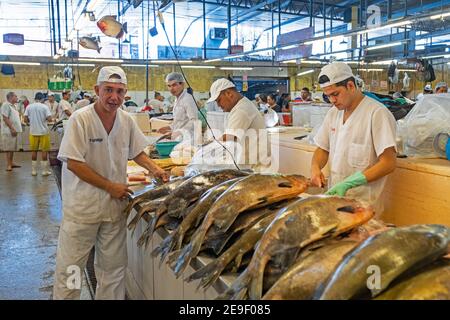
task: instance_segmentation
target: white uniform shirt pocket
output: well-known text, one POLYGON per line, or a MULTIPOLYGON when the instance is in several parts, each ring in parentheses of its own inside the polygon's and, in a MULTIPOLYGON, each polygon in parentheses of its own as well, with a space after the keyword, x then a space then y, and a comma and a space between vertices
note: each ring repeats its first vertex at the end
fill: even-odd
POLYGON ((371 149, 370 151, 370 146, 363 144, 351 143, 348 152, 348 164, 352 167, 362 169, 366 168, 369 164, 371 149))

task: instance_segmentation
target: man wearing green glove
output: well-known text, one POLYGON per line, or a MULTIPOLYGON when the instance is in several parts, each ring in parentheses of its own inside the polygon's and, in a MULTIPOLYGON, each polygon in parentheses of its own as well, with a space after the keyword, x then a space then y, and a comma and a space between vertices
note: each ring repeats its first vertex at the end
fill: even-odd
POLYGON ((321 187, 325 187, 325 179, 321 170, 329 163, 330 175, 328 182, 329 189, 326 194, 332 195, 345 196, 367 201, 375 207, 376 212, 380 214, 383 209, 381 196, 388 174, 394 170, 396 165, 396 125, 394 117, 385 106, 373 99, 366 96, 358 89, 351 68, 343 62, 334 62, 322 68, 319 78, 319 84, 334 106, 329 110, 321 127, 315 137, 314 141, 318 147, 313 156, 311 167, 311 178, 312 184, 321 187))

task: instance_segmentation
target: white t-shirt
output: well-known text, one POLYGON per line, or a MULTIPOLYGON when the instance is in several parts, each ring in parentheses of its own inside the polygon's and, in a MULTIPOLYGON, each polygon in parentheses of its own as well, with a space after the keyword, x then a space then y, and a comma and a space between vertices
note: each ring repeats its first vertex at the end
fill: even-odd
POLYGON ((233 108, 230 112, 228 118, 228 122, 226 127, 225 134, 236 135, 239 139, 241 136, 236 130, 240 129, 246 131, 249 129, 253 129, 258 130, 265 129, 265 125, 264 118, 253 103, 247 98, 243 97, 233 108))
POLYGON ((127 161, 134 158, 141 153, 149 143, 133 119, 123 110, 117 110, 116 118, 112 130, 108 135, 94 107, 94 103, 88 106, 74 112, 67 124, 58 155, 58 159, 63 161, 62 178, 62 194, 64 218, 81 223, 98 223, 104 221, 118 221, 125 218, 123 210, 128 202, 112 198, 107 192, 83 181, 72 172, 67 169, 67 159, 71 159, 84 162, 97 173, 113 182, 120 183, 127 183, 127 161))
POLYGON ((72 113, 73 111, 71 104, 67 101, 63 99, 62 99, 59 104, 58 107, 58 113, 57 111, 58 120, 68 119, 68 117, 65 111, 68 110, 72 113))
POLYGON ((53 118, 57 118, 58 114, 58 110, 59 104, 57 101, 55 101, 52 103, 51 103, 48 101, 45 102, 45 103, 49 108, 51 112, 51 114, 53 118))
POLYGON ((156 99, 152 99, 149 101, 149 105, 153 108, 154 111, 158 113, 162 113, 164 105, 162 101, 156 99))
POLYGON ((0 110, 1 116, 0 114, 1 124, 1 134, 11 135, 11 131, 3 119, 3 116, 6 116, 11 121, 13 126, 17 133, 23 132, 22 131, 22 127, 19 113, 14 106, 14 105, 8 102, 4 102, 1 107, 0 110))
POLYGON ((75 111, 89 105, 90 104, 90 100, 85 99, 81 99, 83 100, 78 101, 75 106, 75 111))
POLYGON ((192 96, 184 90, 182 94, 175 100, 173 110, 173 121, 171 125, 172 133, 178 133, 176 131, 187 130, 193 133, 194 129, 195 123, 198 119, 198 110, 194 100, 192 96))
POLYGON ((47 121, 47 117, 51 117, 51 113, 49 108, 47 105, 37 102, 36 102, 29 105, 26 109, 24 115, 28 117, 30 122, 30 134, 34 136, 39 136, 46 135, 49 133, 47 121))
MULTIPOLYGON (((396 123, 392 114, 384 105, 369 97, 365 97, 343 125, 344 111, 334 107, 329 110, 314 140, 317 146, 329 152, 329 161, 330 168, 329 187, 333 186, 347 177, 358 171, 363 171, 377 162, 380 155, 389 147, 396 147, 396 123)), ((367 201, 375 207, 377 215, 383 211, 381 195, 387 178, 386 176, 377 180, 356 188, 351 189, 347 192, 346 196, 367 201)))

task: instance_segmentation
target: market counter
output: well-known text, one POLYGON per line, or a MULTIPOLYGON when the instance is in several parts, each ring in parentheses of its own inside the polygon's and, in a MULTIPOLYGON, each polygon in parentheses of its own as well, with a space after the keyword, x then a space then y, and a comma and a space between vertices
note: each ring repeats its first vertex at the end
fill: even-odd
MULTIPOLYGON (((405 225, 424 223, 436 223, 450 225, 450 198, 447 194, 450 190, 450 161, 442 159, 397 158, 397 169, 389 175, 384 194, 384 211, 379 218, 383 220, 400 226, 405 225)), ((304 130, 297 128, 293 128, 285 132, 271 134, 272 160, 278 172, 286 174, 301 174, 310 178, 310 165, 315 146, 308 143, 307 139, 297 140, 293 138, 306 134, 304 130)), ((328 168, 324 169, 324 174, 328 176, 328 168)))

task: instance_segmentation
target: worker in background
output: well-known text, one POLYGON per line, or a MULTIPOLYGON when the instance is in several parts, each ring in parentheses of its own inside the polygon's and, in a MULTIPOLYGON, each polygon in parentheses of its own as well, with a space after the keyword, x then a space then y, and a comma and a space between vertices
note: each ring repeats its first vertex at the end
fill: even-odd
POLYGON ((58 115, 57 116, 59 105, 59 104, 55 99, 55 93, 51 92, 48 92, 47 97, 48 95, 48 99, 45 103, 48 107, 51 113, 53 119, 57 119, 58 115))
POLYGON ((328 182, 329 189, 326 194, 331 195, 346 196, 367 201, 375 206, 376 213, 381 214, 383 207, 380 197, 386 182, 386 176, 394 170, 396 165, 396 122, 390 111, 382 104, 371 98, 364 95, 357 87, 351 68, 343 62, 334 62, 322 68, 318 81, 323 91, 329 98, 334 107, 329 110, 314 140, 318 148, 314 153, 311 165, 311 178, 312 184, 321 187, 325 187, 325 179, 321 170, 329 163, 330 175, 328 182))
POLYGON ((35 96, 35 103, 30 104, 25 111, 24 118, 25 122, 30 125, 30 134, 29 138, 30 144, 30 148, 32 152, 32 177, 37 175, 37 154, 39 150, 42 152, 41 165, 42 173, 41 171, 42 176, 47 176, 51 174, 48 162, 48 152, 50 149, 50 136, 48 126, 48 121, 52 121, 52 115, 50 110, 47 105, 44 104, 44 93, 38 92, 35 96))
POLYGON ((185 79, 181 73, 173 72, 166 76, 166 83, 170 93, 177 99, 174 101, 173 112, 173 121, 171 125, 159 129, 158 132, 165 134, 171 133, 171 138, 176 139, 182 136, 184 132, 191 135, 193 137, 196 124, 201 125, 198 122, 198 110, 195 101, 191 94, 189 94, 185 88, 185 79))
POLYGON ((92 97, 90 93, 89 92, 85 92, 83 95, 83 98, 77 102, 75 106, 75 110, 74 111, 78 110, 82 108, 91 104, 91 99, 92 97))
POLYGON ((67 89, 62 92, 62 98, 60 102, 58 107, 57 118, 59 120, 65 120, 69 118, 73 112, 72 106, 69 101, 70 99, 71 91, 67 89))
POLYGON ((425 94, 433 94, 433 92, 431 84, 427 84, 427 86, 426 84, 423 90, 423 93, 419 93, 416 99, 416 100, 420 100, 425 94))
POLYGON ((125 102, 124 101, 124 106, 128 108, 129 107, 138 107, 137 103, 135 101, 134 102, 130 96, 126 96, 124 100, 125 102))
POLYGON ((311 95, 310 91, 308 87, 304 87, 303 89, 302 87, 301 94, 301 99, 304 103, 305 102, 313 101, 311 97, 311 95))
MULTIPOLYGON (((211 85, 210 92, 211 96, 208 102, 215 101, 224 112, 229 112, 228 119, 222 139, 224 141, 235 141, 240 143, 246 154, 245 158, 249 159, 248 154, 249 151, 256 152, 260 144, 258 140, 256 144, 244 143, 245 137, 253 133, 258 137, 264 135, 260 135, 265 129, 265 125, 264 118, 252 102, 237 91, 237 89, 233 83, 227 79, 223 78, 217 80, 211 85)), ((258 163, 252 164, 257 166, 261 164, 267 165, 267 158, 261 158, 269 155, 263 155, 258 152, 258 163)))
POLYGON ((448 93, 448 86, 446 82, 440 82, 436 84, 435 91, 436 94, 447 93, 448 93))
POLYGON ((270 108, 276 112, 281 112, 281 106, 276 103, 277 99, 275 94, 269 94, 267 98, 267 100, 269 108, 270 108))
POLYGON ((15 105, 18 100, 17 95, 13 92, 9 92, 6 96, 7 101, 3 103, 0 109, 1 119, 1 126, 2 148, 6 153, 7 168, 5 169, 8 171, 12 171, 13 168, 20 168, 21 166, 14 163, 13 160, 14 152, 17 151, 17 137, 22 131, 22 126, 19 113, 16 109, 15 105))
POLYGON ((156 113, 163 113, 164 111, 164 103, 163 103, 165 98, 159 92, 155 92, 154 97, 154 98, 150 100, 148 104, 151 106, 152 110, 156 113))
POLYGON ((149 143, 131 116, 120 108, 127 90, 127 79, 123 70, 116 66, 105 66, 100 71, 94 88, 98 98, 97 102, 75 112, 69 119, 57 158, 63 162, 62 175, 62 200, 63 218, 60 229, 57 252, 53 299, 80 299, 80 285, 74 287, 70 279, 74 272, 83 273, 90 251, 95 245, 95 270, 97 282, 96 299, 125 299, 125 275, 127 263, 126 240, 126 217, 123 212, 128 202, 129 197, 132 192, 127 185, 127 161, 131 159, 157 177, 167 181, 168 175, 145 154, 144 149, 149 143))

